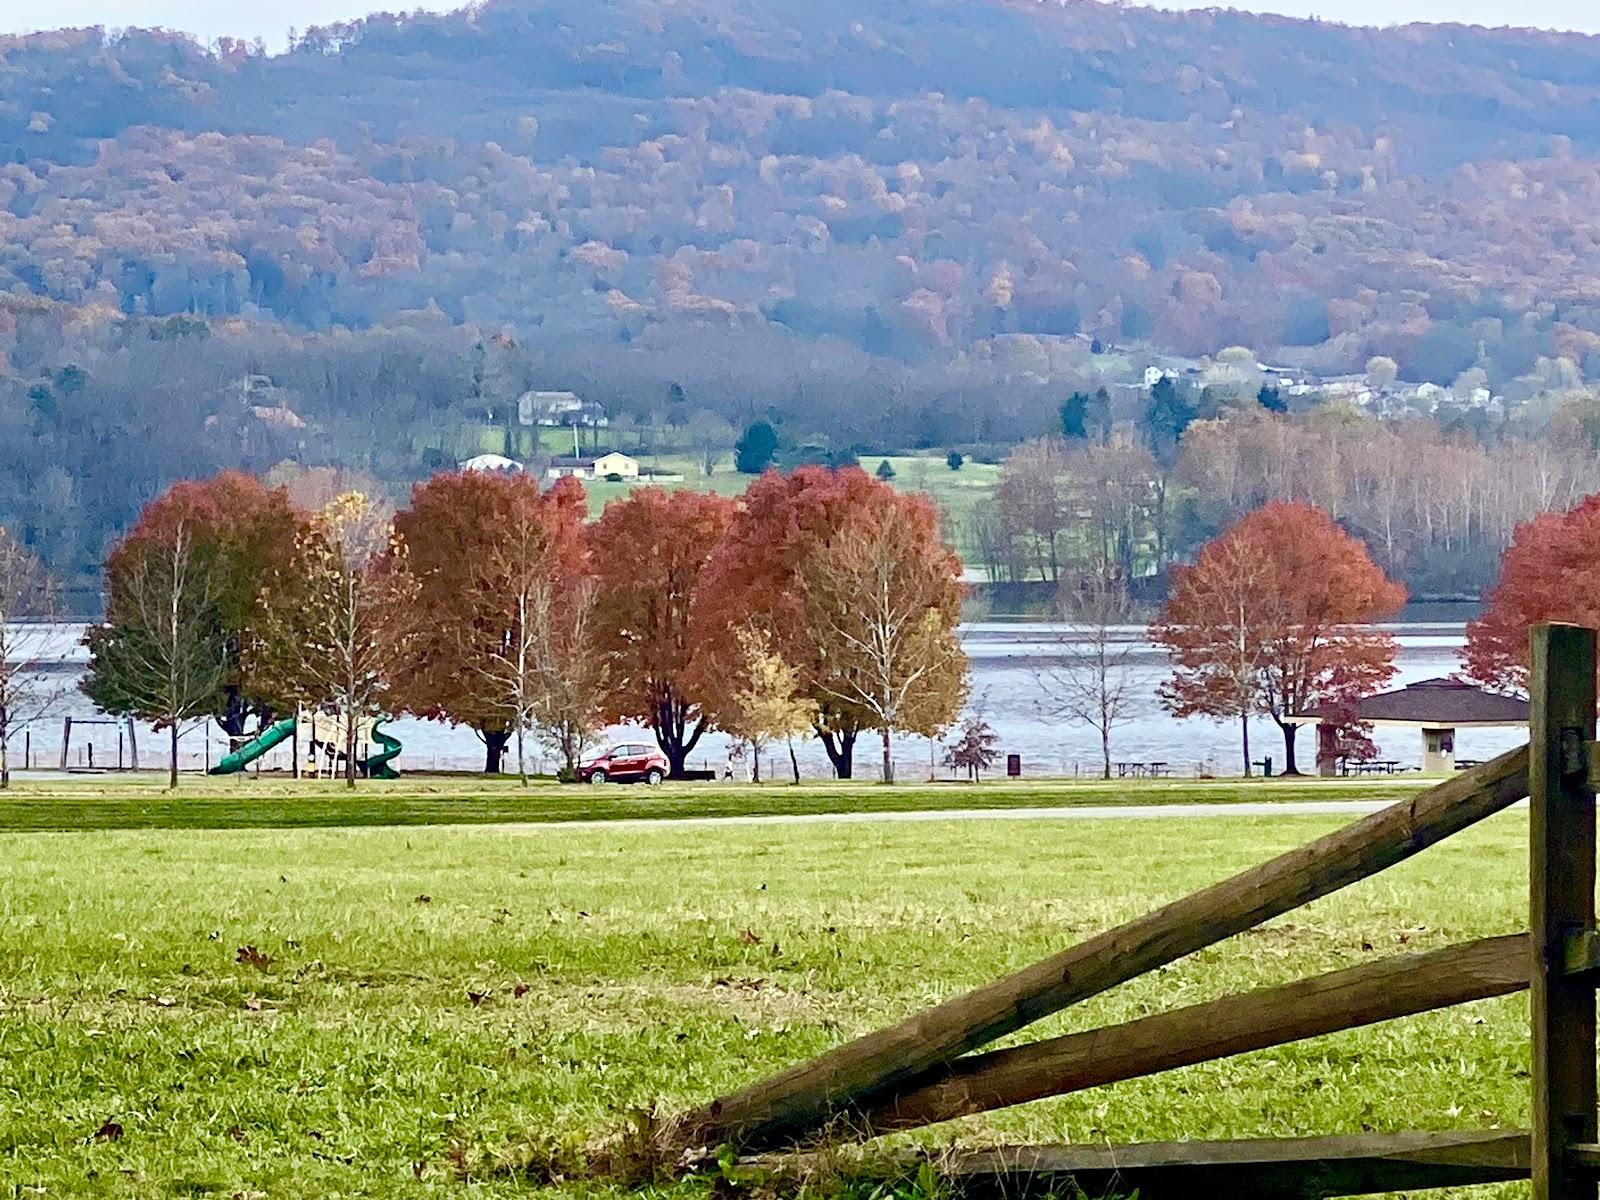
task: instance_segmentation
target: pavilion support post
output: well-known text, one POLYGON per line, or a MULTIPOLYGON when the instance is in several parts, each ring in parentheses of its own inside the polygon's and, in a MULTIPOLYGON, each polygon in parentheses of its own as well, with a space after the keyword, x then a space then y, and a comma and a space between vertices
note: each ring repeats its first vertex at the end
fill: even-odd
POLYGON ((1595 927, 1596 837, 1595 795, 1588 777, 1589 749, 1596 735, 1596 631, 1569 625, 1539 625, 1532 631, 1531 656, 1529 777, 1530 809, 1530 889, 1532 1064, 1532 1193, 1534 1200, 1596 1200, 1597 1176, 1579 1164, 1571 1148, 1597 1142, 1596 1004, 1593 978, 1567 972, 1568 947, 1592 940, 1595 927))

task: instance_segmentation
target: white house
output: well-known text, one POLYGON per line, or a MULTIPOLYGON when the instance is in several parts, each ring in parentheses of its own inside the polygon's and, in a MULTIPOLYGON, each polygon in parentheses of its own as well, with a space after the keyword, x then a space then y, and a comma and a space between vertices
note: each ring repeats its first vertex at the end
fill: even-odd
POLYGON ((519 424, 525 425, 605 427, 608 423, 605 407, 596 402, 587 401, 571 391, 533 391, 524 392, 518 401, 519 424))

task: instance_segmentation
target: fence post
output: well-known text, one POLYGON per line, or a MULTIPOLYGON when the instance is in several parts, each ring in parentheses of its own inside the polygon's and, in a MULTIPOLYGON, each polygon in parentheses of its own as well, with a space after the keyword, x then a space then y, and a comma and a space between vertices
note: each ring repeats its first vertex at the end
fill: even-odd
POLYGON ((1596 1142, 1596 998, 1593 982, 1567 973, 1567 944, 1594 931, 1595 915, 1596 819, 1588 771, 1589 746, 1596 734, 1596 631, 1571 625, 1551 624, 1533 628, 1531 647, 1529 790, 1530 794, 1530 883, 1532 1066, 1532 1193, 1534 1200, 1596 1200, 1597 1180, 1570 1160, 1569 1146, 1596 1142))

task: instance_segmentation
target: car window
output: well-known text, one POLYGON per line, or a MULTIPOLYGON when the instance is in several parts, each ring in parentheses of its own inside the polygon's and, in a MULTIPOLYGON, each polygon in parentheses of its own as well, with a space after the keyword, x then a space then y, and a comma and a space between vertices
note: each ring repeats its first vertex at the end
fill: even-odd
POLYGON ((636 744, 629 747, 630 757, 641 757, 648 755, 648 748, 643 745, 636 744))

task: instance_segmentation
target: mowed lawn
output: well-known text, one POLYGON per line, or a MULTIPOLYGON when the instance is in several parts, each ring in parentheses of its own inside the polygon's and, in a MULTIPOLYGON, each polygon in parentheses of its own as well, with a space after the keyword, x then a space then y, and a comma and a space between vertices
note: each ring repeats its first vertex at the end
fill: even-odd
MULTIPOLYGON (((905 1014, 1335 827, 1331 818, 1212 816, 1153 820, 882 822, 832 824, 141 830, 0 834, 0 1196, 512 1196, 537 1189, 517 1167, 546 1144, 580 1142, 640 1107, 679 1108, 905 1014)), ((927 1139, 1123 1140, 1520 1125, 1527 1121, 1526 1001, 1513 996, 1039 1104, 929 1132, 927 1139)), ((1386 955, 1526 927, 1526 815, 1513 810, 1370 881, 1050 1020, 1040 1033, 1120 1019, 1386 955)))
POLYGON ((1393 800, 1435 782, 1414 776, 1329 780, 1304 778, 1193 780, 988 780, 978 785, 908 781, 889 788, 872 782, 732 783, 585 786, 534 781, 524 788, 513 779, 407 773, 400 781, 360 781, 353 791, 339 781, 294 781, 282 776, 183 777, 176 792, 165 791, 166 775, 150 774, 27 780, 0 794, 0 831, 66 831, 151 828, 256 828, 595 821, 814 815, 821 814, 1083 806, 1361 800, 1393 800))

